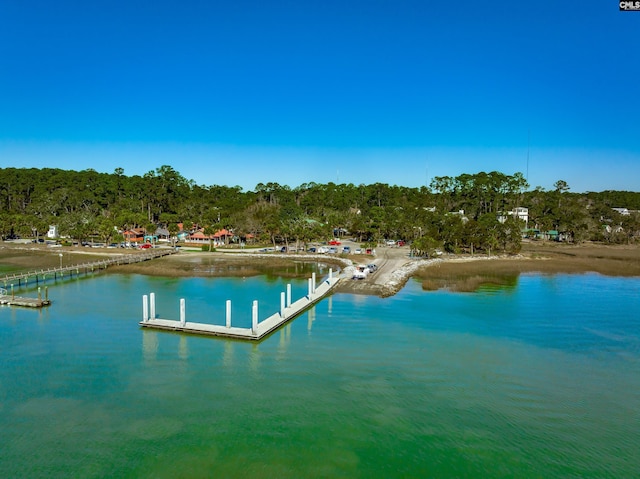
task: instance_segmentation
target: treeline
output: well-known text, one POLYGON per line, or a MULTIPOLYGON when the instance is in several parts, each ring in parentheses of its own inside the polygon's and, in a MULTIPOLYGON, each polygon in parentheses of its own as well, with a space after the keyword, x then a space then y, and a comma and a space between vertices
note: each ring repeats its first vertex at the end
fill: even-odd
POLYGON ((178 233, 178 224, 203 228, 206 235, 222 228, 232 229, 235 235, 273 244, 325 240, 337 234, 347 234, 365 243, 375 243, 386 238, 401 239, 412 243, 417 253, 428 254, 437 248, 449 251, 519 251, 524 228, 544 231, 557 230, 569 241, 596 240, 614 242, 629 242, 635 240, 639 229, 637 215, 620 215, 612 207, 625 207, 631 210, 640 210, 640 192, 606 191, 598 193, 571 193, 566 182, 559 180, 553 190, 531 189, 522 174, 507 175, 499 172, 465 174, 455 177, 435 177, 429 187, 412 188, 378 183, 367 185, 305 183, 294 188, 276 183, 257 184, 253 191, 244 191, 240 186, 200 185, 185 178, 170 166, 164 165, 141 176, 126 176, 122 167, 109 174, 88 169, 79 172, 59 169, 0 169, 0 233, 2 237, 43 235, 51 224, 57 225, 61 235, 83 240, 94 237, 106 242, 119 240, 118 231, 138 227, 154 233, 161 226, 173 234, 178 233), (529 219, 526 223, 507 213, 519 207, 528 208, 529 219))

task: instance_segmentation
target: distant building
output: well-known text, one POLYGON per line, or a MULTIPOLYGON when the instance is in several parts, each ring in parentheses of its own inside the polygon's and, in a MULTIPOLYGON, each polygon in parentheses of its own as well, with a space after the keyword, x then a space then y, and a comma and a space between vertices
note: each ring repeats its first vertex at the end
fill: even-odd
POLYGON ((525 224, 528 224, 528 208, 524 207, 517 207, 512 210, 506 213, 503 212, 499 213, 497 218, 500 223, 505 223, 508 217, 508 216, 512 216, 516 218, 525 222, 525 224))
POLYGON ((630 216, 630 211, 626 208, 614 207, 616 208, 611 208, 615 211, 616 211, 622 215, 628 216, 629 214, 630 216))
POLYGON ((47 237, 51 239, 58 238, 59 236, 58 229, 57 225, 50 225, 47 233, 47 237))

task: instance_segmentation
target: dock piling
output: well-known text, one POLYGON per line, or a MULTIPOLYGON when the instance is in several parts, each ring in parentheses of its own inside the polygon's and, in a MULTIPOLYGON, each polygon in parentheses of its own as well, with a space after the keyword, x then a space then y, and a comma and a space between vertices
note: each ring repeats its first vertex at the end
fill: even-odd
POLYGON ((286 288, 287 297, 286 306, 289 307, 291 306, 292 300, 292 296, 291 283, 287 284, 287 290, 286 288))
POLYGON ((149 318, 148 309, 148 299, 147 295, 143 295, 143 322, 148 322, 149 318))
POLYGON ((312 293, 315 294, 316 290, 316 274, 314 271, 312 274, 312 293))
POLYGON ((182 298, 181 297, 180 302, 180 322, 182 326, 184 326, 186 322, 185 300, 186 299, 182 298))
POLYGON ((154 319, 156 318, 155 301, 155 293, 151 292, 149 296, 150 306, 150 314, 149 312, 150 319, 154 319))
POLYGON ((227 300, 226 303, 226 326, 227 328, 231 328, 231 300, 227 300))
POLYGON ((257 334, 258 322, 258 301, 254 299, 252 307, 252 334, 256 335, 257 334))
POLYGON ((280 316, 283 318, 285 318, 285 292, 281 292, 280 297, 280 316))

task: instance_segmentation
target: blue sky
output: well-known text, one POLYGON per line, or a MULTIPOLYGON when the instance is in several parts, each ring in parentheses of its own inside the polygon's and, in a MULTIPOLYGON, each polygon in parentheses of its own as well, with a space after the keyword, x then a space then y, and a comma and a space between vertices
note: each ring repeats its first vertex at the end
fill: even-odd
POLYGON ((0 167, 46 167, 111 172, 121 166, 127 175, 142 174, 166 164, 200 185, 227 184, 253 189, 257 183, 273 181, 294 187, 306 182, 385 183, 415 187, 428 183, 433 177, 483 171, 523 172, 531 185, 550 189, 559 178, 567 181, 572 191, 640 190, 640 12, 619 12, 617 0, 515 2, 363 0, 285 1, 55 1, 3 0, 0 4, 0 167))

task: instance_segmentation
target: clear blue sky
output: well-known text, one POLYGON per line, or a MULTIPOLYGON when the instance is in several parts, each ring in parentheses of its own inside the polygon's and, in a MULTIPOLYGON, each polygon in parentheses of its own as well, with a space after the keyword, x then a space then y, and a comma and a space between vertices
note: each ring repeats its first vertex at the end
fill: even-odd
POLYGON ((49 167, 110 172, 121 166, 127 175, 142 174, 166 164, 200 185, 239 185, 252 190, 257 183, 273 181, 294 187, 307 182, 375 183, 420 186, 439 176, 495 170, 528 175, 530 185, 550 189, 556 180, 565 179, 573 191, 640 190, 640 12, 619 12, 617 0, 515 2, 511 1, 346 0, 202 1, 64 1, 1 0, 0 5, 0 167, 49 167))

